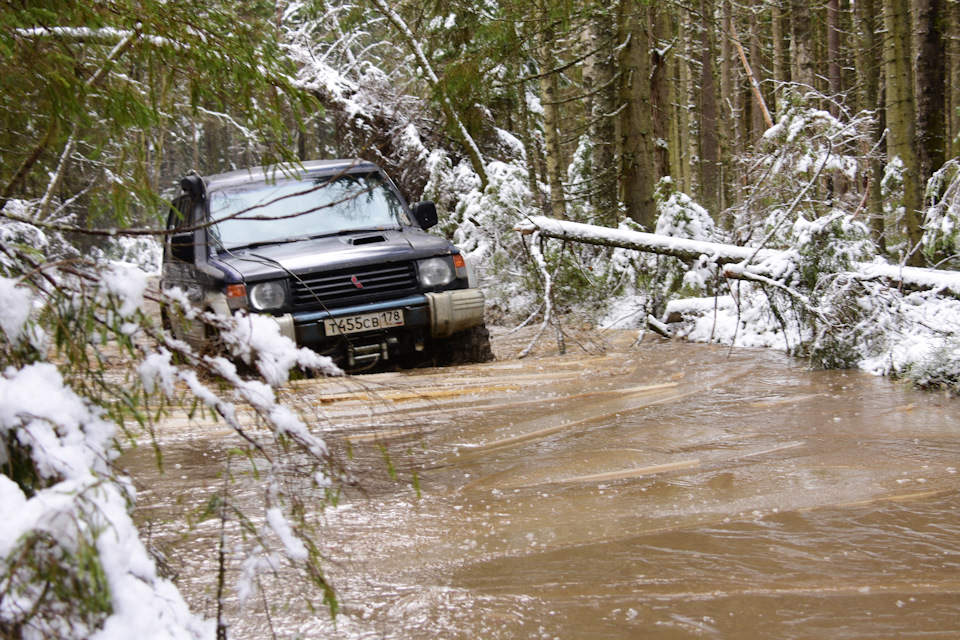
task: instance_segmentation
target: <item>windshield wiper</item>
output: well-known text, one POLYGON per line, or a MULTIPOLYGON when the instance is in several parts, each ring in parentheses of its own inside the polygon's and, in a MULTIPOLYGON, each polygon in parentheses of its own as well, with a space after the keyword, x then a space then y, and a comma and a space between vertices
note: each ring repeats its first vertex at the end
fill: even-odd
POLYGON ((222 250, 228 252, 248 250, 270 245, 277 245, 302 240, 301 236, 296 238, 284 238, 260 241, 244 244, 228 247, 225 245, 221 244, 222 250))

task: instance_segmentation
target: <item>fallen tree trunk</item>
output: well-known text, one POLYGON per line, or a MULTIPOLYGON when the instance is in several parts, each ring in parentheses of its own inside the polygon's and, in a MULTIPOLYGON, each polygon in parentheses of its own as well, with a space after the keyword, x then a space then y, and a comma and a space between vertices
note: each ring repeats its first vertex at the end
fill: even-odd
MULTIPOLYGON (((754 275, 776 278, 784 275, 788 262, 798 263, 800 257, 795 252, 754 248, 677 238, 649 233, 615 229, 553 219, 543 216, 530 216, 514 227, 523 235, 539 232, 540 236, 595 245, 624 248, 670 256, 689 261, 702 259, 720 265, 728 265, 724 272, 725 277, 741 279, 754 275)), ((860 263, 850 275, 861 280, 885 280, 900 288, 915 290, 933 290, 960 299, 960 273, 933 269, 873 263, 860 263)))
POLYGON ((770 250, 758 250, 745 247, 677 238, 662 235, 603 227, 567 221, 562 221, 544 216, 532 216, 515 226, 516 230, 526 235, 539 231, 541 236, 603 246, 618 247, 672 256, 685 260, 695 260, 706 255, 710 261, 720 265, 778 257, 785 252, 770 250))

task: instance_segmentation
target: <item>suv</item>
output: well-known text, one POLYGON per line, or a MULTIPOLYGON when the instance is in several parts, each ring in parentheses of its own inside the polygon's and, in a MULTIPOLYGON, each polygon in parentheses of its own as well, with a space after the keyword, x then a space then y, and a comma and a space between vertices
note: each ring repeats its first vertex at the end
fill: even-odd
MULTIPOLYGON (((168 218, 161 287, 179 287, 191 302, 201 309, 227 315, 242 311, 271 315, 294 343, 331 357, 344 369, 357 370, 396 362, 445 364, 493 360, 483 316, 484 298, 458 249, 448 241, 424 232, 437 223, 437 210, 432 202, 419 202, 409 207, 391 180, 373 163, 357 160, 337 160, 247 169, 207 177, 191 174, 181 180, 182 194, 174 202, 168 218)), ((165 319, 176 336, 199 348, 207 348, 217 337, 199 321, 172 323, 165 319)))

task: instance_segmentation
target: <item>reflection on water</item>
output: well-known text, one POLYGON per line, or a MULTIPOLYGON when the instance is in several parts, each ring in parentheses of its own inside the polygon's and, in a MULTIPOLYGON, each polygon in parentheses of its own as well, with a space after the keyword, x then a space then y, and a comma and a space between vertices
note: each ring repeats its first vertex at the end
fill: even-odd
MULTIPOLYGON (((334 626, 324 611, 310 613, 305 592, 287 578, 264 583, 277 637, 412 638, 807 638, 960 637, 960 480, 960 402, 855 372, 810 372, 800 362, 767 352, 652 341, 630 349, 628 335, 623 340, 604 356, 569 356, 364 377, 361 382, 311 382, 297 387, 300 398, 318 408, 329 444, 352 450, 352 468, 362 480, 363 491, 348 490, 340 505, 321 514, 321 539, 343 610, 334 626), (394 483, 385 471, 379 444, 387 445, 400 478, 394 483), (422 496, 413 489, 411 470, 417 471, 422 496)), ((216 527, 180 539, 180 514, 207 499, 196 483, 215 491, 227 435, 185 424, 167 427, 167 472, 142 493, 143 516, 154 518, 153 539, 167 551, 189 600, 212 615, 216 527)), ((262 604, 239 615, 231 632, 234 638, 260 638, 270 634, 262 604)), ((154 473, 148 450, 127 456, 128 464, 141 479, 154 473)))

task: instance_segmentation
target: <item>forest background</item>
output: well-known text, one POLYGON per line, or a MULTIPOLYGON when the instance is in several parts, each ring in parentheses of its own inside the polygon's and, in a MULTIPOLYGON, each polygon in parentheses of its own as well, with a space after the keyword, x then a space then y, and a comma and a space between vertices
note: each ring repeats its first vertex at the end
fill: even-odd
MULTIPOLYGON (((265 163, 356 156, 382 165, 410 200, 434 199, 441 213, 440 231, 459 243, 482 278, 491 322, 551 324, 563 344, 564 326, 658 327, 675 311, 687 320, 674 334, 732 344, 775 346, 822 366, 859 366, 938 389, 960 385, 957 290, 934 280, 923 287, 864 275, 863 264, 958 269, 960 223, 960 2, 949 0, 725 0, 584 2, 541 0, 470 2, 219 1, 184 4, 145 0, 43 2, 6 0, 0 18, 0 362, 3 366, 0 465, 5 512, 19 523, 0 543, 0 633, 25 638, 30 630, 66 637, 133 635, 134 625, 157 635, 204 636, 214 629, 179 606, 147 558, 108 550, 101 529, 123 530, 133 493, 109 463, 117 425, 151 425, 166 404, 189 395, 242 432, 259 455, 292 446, 312 458, 318 487, 329 483, 324 445, 262 388, 237 374, 228 361, 202 355, 175 341, 142 309, 147 281, 133 265, 156 270, 163 221, 180 177, 192 168, 203 175, 265 163), (779 260, 725 270, 707 255, 688 259, 522 236, 513 229, 534 214, 612 228, 784 251, 779 260), (273 430, 261 441, 231 421, 232 402, 251 404, 273 430), (120 600, 120 584, 133 575, 159 595, 132 615, 120 600), (135 374, 119 383, 107 373, 106 344, 119 345, 135 374), (37 499, 53 492, 71 505, 73 524, 53 523, 37 499), (63 401, 45 414, 38 394, 63 401), (84 458, 83 473, 63 460, 84 458)), ((250 558, 278 557, 311 566, 310 580, 331 599, 308 528, 274 483, 265 483, 266 526, 250 524, 250 558)), ((247 335, 242 356, 259 367, 269 387, 283 384, 294 365, 331 370, 293 347, 247 335)), ((228 518, 225 499, 210 512, 228 518)))

